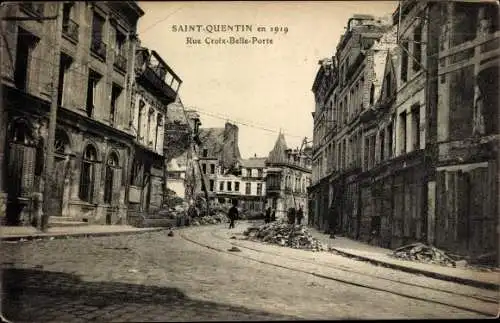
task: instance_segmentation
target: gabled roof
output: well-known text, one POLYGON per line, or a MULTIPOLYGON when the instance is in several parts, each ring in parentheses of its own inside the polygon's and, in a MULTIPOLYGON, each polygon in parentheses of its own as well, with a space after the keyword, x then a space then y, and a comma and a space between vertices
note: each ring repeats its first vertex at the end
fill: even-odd
POLYGON ((265 167, 265 163, 267 159, 266 157, 254 157, 252 158, 246 159, 242 159, 241 162, 241 167, 248 168, 263 168, 265 167))
POLYGON ((287 156, 286 152, 288 148, 285 139, 284 134, 280 132, 276 141, 273 149, 269 154, 267 161, 269 163, 277 163, 286 162, 287 160, 287 156))

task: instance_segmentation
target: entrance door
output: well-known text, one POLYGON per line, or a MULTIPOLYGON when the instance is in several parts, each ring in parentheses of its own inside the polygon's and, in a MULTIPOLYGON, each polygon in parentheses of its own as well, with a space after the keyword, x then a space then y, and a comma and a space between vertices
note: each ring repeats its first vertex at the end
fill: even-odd
POLYGON ((49 196, 49 202, 47 210, 50 216, 62 216, 62 208, 63 202, 66 161, 64 157, 56 155, 54 159, 54 170, 53 175, 50 180, 51 180, 51 190, 48 192, 49 196))

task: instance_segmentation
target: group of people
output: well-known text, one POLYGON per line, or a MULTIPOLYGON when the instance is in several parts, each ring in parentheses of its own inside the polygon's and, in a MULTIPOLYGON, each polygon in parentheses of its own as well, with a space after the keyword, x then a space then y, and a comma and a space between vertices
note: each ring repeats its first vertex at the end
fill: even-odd
POLYGON ((265 216, 264 219, 265 223, 268 223, 276 221, 276 211, 275 209, 271 209, 271 207, 268 207, 266 210, 265 216))
POLYGON ((304 213, 302 205, 300 205, 298 210, 297 210, 293 207, 291 207, 288 211, 287 215, 289 224, 295 224, 301 225, 302 221, 304 217, 304 213))

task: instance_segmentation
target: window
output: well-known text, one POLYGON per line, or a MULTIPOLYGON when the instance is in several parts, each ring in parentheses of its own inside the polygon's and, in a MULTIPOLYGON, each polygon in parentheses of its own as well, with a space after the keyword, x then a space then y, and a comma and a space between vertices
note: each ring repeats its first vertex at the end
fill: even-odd
POLYGON ((153 120, 153 116, 155 112, 154 109, 150 108, 148 114, 147 124, 146 141, 146 145, 152 145, 151 134, 152 136, 151 129, 151 125, 153 120))
POLYGON ((247 171, 247 175, 248 177, 252 177, 252 169, 251 168, 247 168, 246 171, 247 171))
POLYGON ((400 114, 399 119, 399 126, 400 150, 400 154, 402 154, 406 153, 406 112, 404 112, 400 114))
POLYGON ((209 181, 209 189, 212 193, 214 190, 214 181, 215 180, 211 179, 209 181))
POLYGON ((365 170, 369 169, 369 153, 370 139, 369 137, 365 137, 364 148, 364 168, 365 170))
MULTIPOLYGON (((132 164, 132 168, 130 180, 130 185, 135 186, 141 186, 142 184, 142 165, 139 161, 134 159, 134 160, 132 164)), ((172 174, 173 173, 169 173, 169 178, 172 174)))
POLYGON ((259 178, 263 177, 263 170, 262 169, 258 169, 258 176, 259 178))
POLYGON ((36 37, 32 35, 27 31, 21 28, 18 28, 17 44, 16 53, 16 57, 14 75, 14 82, 17 88, 21 90, 27 90, 28 78, 31 62, 31 53, 35 46, 37 41, 36 37))
POLYGON ((413 70, 416 71, 420 71, 421 67, 422 57, 422 30, 423 26, 420 22, 416 27, 414 31, 414 35, 413 38, 414 42, 413 53, 414 58, 413 63, 413 70))
POLYGON ((385 153, 385 132, 386 131, 382 130, 379 135, 380 154, 380 161, 384 161, 385 157, 384 155, 385 153))
POLYGON ((417 150, 420 149, 420 107, 421 106, 417 105, 412 108, 412 115, 411 113, 412 119, 411 117, 412 122, 412 126, 413 150, 417 150))
POLYGON ((96 72, 92 70, 89 70, 88 82, 87 87, 87 95, 86 110, 88 118, 93 116, 94 107, 96 106, 97 102, 97 97, 99 85, 102 76, 100 75, 96 72))
POLYGON ((109 118, 110 122, 114 124, 117 109, 119 106, 119 100, 122 92, 122 88, 119 86, 113 83, 112 87, 111 100, 110 111, 109 118))
POLYGON ((228 191, 232 191, 232 182, 228 181, 227 184, 227 189, 228 191))
POLYGON ((106 59, 106 46, 103 41, 104 39, 104 29, 105 19, 98 14, 94 12, 93 15, 92 24, 91 47, 91 51, 98 55, 102 59, 106 59))
POLYGON ((210 164, 210 174, 215 174, 215 165, 214 164, 210 164))
POLYGON ((70 20, 71 9, 73 5, 72 3, 64 3, 63 6, 63 18, 62 16, 63 24, 63 30, 65 26, 67 26, 70 20))
MULTIPOLYGON (((454 3, 453 21, 452 34, 452 41, 451 39, 452 46, 456 46, 476 38, 477 27, 479 6, 474 3, 460 3, 456 2, 458 3, 454 3)), ((498 11, 498 8, 494 9, 498 11)))
POLYGON ((97 151, 92 145, 88 145, 85 149, 83 153, 80 182, 79 189, 79 196, 81 200, 88 202, 92 202, 94 193, 95 175, 95 168, 97 160, 97 151))
POLYGON ((257 195, 262 195, 262 183, 257 183, 257 195))
POLYGON ((408 81, 407 80, 408 60, 408 50, 409 46, 408 41, 403 41, 402 43, 401 62, 401 80, 404 82, 408 81))
POLYGON ((245 188, 245 193, 246 195, 250 195, 251 193, 251 183, 246 183, 245 188))
POLYGON ((203 174, 206 174, 207 172, 207 166, 204 162, 202 165, 202 170, 203 174))
POLYGON ((143 120, 142 119, 144 112, 145 106, 145 102, 141 99, 139 102, 138 122, 137 129, 137 133, 138 139, 142 139, 141 132, 142 128, 142 124, 143 120))
POLYGON ((224 191, 224 182, 223 181, 219 183, 219 191, 224 191))
POLYGON ((391 75, 390 73, 386 75, 385 84, 385 98, 389 98, 391 97, 392 87, 392 82, 391 75))
POLYGON ((393 127, 391 123, 387 128, 387 139, 388 143, 387 148, 387 154, 390 159, 392 157, 393 145, 393 127))
POLYGON ((203 149, 202 155, 203 157, 207 157, 208 155, 208 149, 203 149))
POLYGON ((79 26, 72 20, 71 19, 71 14, 73 6, 73 3, 67 2, 63 4, 62 30, 62 34, 67 37, 74 43, 78 42, 78 34, 79 26))
POLYGON ((65 91, 67 84, 65 87, 65 82, 67 79, 67 75, 72 61, 71 57, 70 57, 63 53, 61 53, 60 58, 59 74, 58 85, 58 92, 57 105, 59 106, 63 106, 64 104, 64 97, 65 91))
POLYGON ((375 148, 376 146, 375 135, 373 135, 370 137, 369 146, 369 168, 370 168, 374 167, 375 163, 375 148))
POLYGON ((235 182, 235 191, 238 192, 239 192, 240 188, 239 189, 240 183, 239 182, 235 182))
POLYGON ((115 184, 118 178, 118 174, 117 173, 119 164, 118 157, 115 153, 111 153, 106 163, 105 179, 104 194, 104 203, 111 204, 113 197, 113 192, 115 184))
POLYGON ((126 37, 123 33, 118 30, 116 30, 115 39, 115 54, 118 56, 125 56, 124 50, 125 48, 126 37))
POLYGON ((162 135, 163 137, 163 132, 161 131, 163 124, 163 116, 160 114, 158 114, 157 117, 157 121, 155 135, 156 133, 155 139, 155 143, 154 145, 156 150, 158 150, 162 147, 158 147, 158 146, 161 141, 162 135))

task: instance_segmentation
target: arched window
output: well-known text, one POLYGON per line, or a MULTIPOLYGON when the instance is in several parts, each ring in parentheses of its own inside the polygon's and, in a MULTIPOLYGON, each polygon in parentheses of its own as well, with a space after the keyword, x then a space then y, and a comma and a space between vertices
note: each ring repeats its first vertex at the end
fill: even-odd
POLYGON ((374 100, 375 90, 374 84, 371 85, 370 94, 370 105, 373 105, 374 104, 374 100))
POLYGON ((116 193, 118 189, 117 185, 114 183, 118 183, 119 178, 119 159, 116 153, 112 152, 108 157, 106 164, 105 178, 104 195, 104 203, 112 204, 110 203, 115 201, 113 201, 113 193, 116 193))
POLYGON ((82 159, 81 178, 80 177, 79 195, 80 199, 87 202, 92 202, 94 193, 95 179, 95 167, 97 160, 97 151, 94 146, 89 144, 86 147, 83 153, 82 159))

